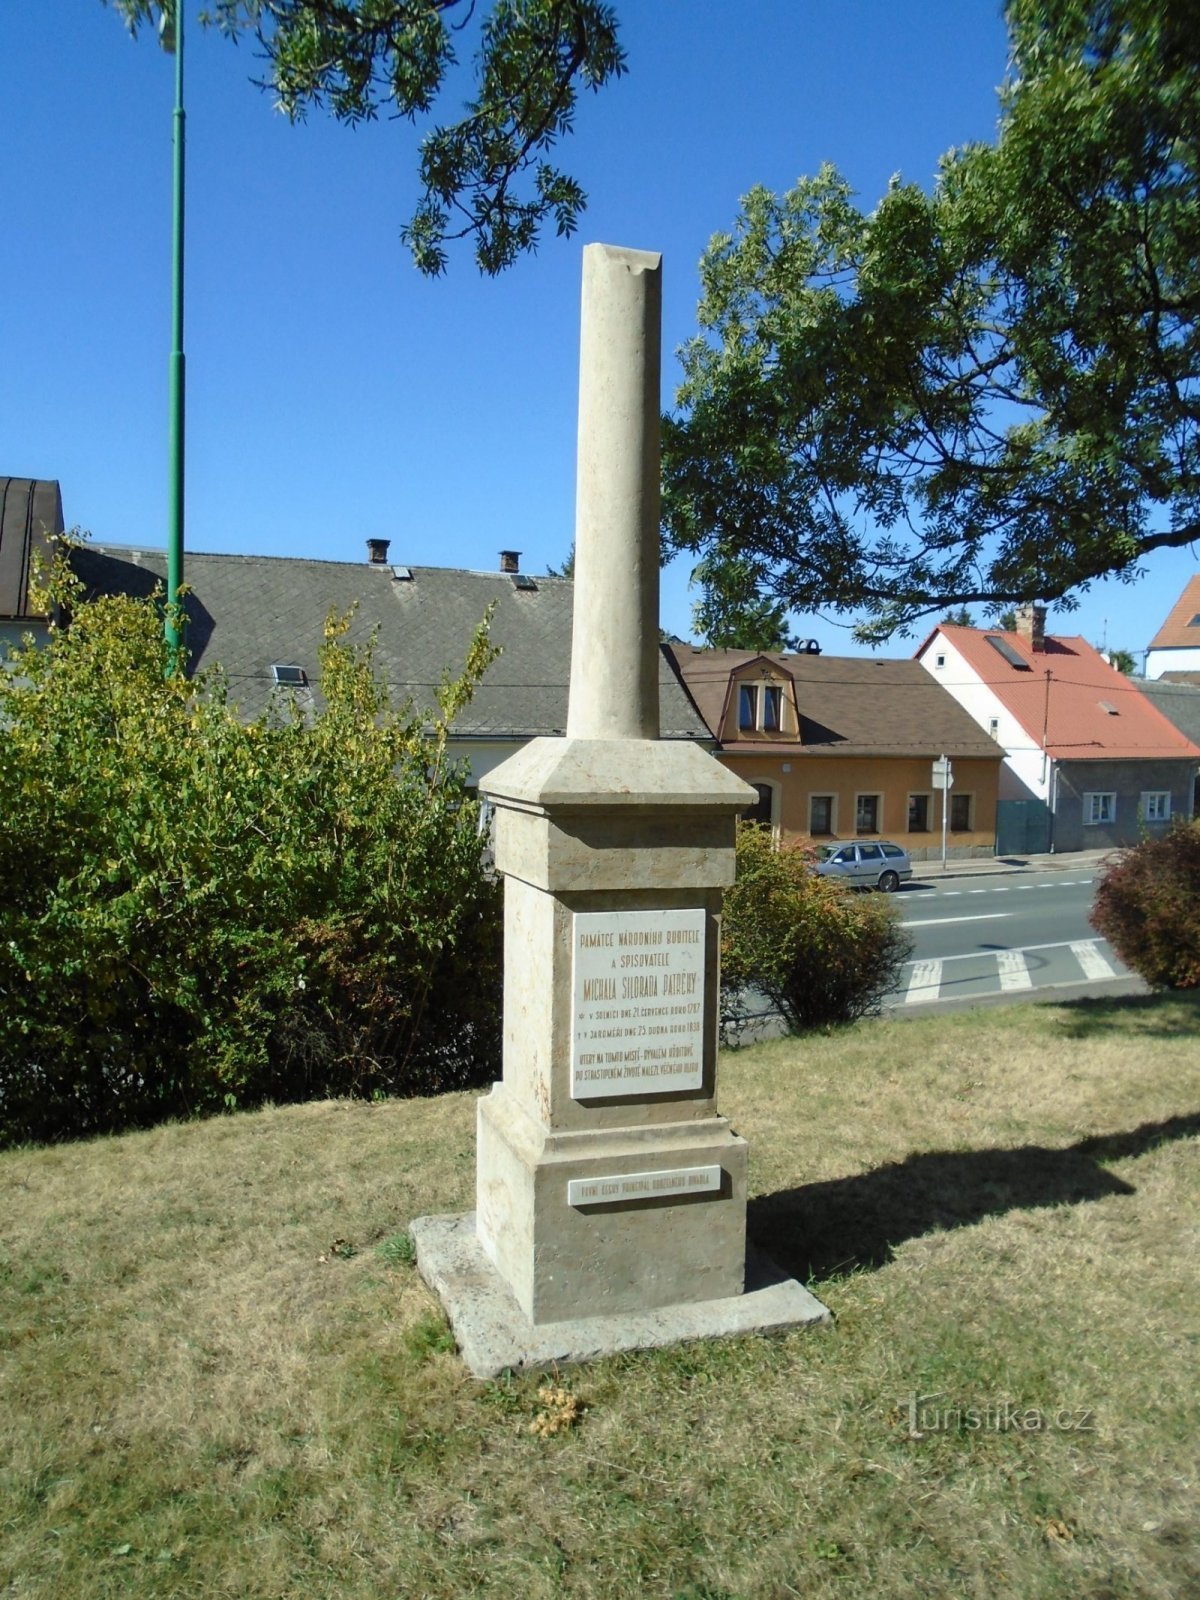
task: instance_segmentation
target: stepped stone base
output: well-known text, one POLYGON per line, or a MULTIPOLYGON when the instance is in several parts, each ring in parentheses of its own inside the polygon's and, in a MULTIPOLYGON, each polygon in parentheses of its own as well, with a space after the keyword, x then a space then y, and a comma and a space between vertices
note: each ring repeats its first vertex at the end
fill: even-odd
POLYGON ((823 1304, 751 1247, 747 1250, 744 1293, 738 1295, 665 1307, 532 1324, 479 1245, 474 1214, 421 1217, 410 1224, 422 1278, 439 1297, 448 1316, 464 1363, 477 1379, 493 1378, 505 1372, 582 1362, 627 1350, 657 1348, 688 1340, 785 1331, 802 1326, 831 1324, 831 1314, 823 1304))

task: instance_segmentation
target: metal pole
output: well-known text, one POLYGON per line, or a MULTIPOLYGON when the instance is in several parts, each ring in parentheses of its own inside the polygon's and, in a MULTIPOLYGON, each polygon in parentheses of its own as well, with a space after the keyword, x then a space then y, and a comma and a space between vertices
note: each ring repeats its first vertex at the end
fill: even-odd
POLYGON ((169 502, 167 560, 167 607, 164 636, 172 654, 172 670, 182 670, 185 660, 182 615, 174 610, 180 603, 179 591, 184 581, 184 457, 185 439, 184 272, 184 221, 185 119, 183 85, 183 20, 184 0, 170 0, 169 8, 175 64, 175 98, 173 124, 172 335, 169 369, 169 502))
MULTIPOLYGON (((947 869, 947 838, 948 804, 949 787, 946 779, 948 775, 943 766, 942 809, 942 872, 945 873, 947 869)), ((943 754, 941 758, 942 763, 946 763, 948 758, 943 754)))

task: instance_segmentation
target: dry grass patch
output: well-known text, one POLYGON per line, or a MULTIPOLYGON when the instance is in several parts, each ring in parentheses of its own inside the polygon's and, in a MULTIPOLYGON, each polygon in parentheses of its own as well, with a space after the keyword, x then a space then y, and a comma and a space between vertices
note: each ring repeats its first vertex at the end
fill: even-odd
POLYGON ((321 1104, 0 1157, 0 1377, 0 1589, 15 1596, 265 1596, 651 1595, 693 1600, 822 1595, 1173 1597, 1200 1590, 1195 1451, 1200 1312, 1197 1298, 1200 1078, 1196 1004, 1174 999, 1009 1008, 869 1025, 827 1039, 763 1046, 724 1058, 722 1107, 753 1143, 753 1227, 836 1311, 835 1330, 621 1357, 559 1376, 572 1425, 531 1432, 547 1405, 538 1375, 478 1386, 463 1374, 437 1306, 416 1276, 404 1228, 411 1216, 472 1203, 474 1096, 375 1105, 321 1104), (1047 1431, 971 1425, 970 1410, 1009 1405, 1050 1418, 1047 1431), (912 1438, 910 1396, 938 1394, 917 1415, 935 1421, 912 1438))

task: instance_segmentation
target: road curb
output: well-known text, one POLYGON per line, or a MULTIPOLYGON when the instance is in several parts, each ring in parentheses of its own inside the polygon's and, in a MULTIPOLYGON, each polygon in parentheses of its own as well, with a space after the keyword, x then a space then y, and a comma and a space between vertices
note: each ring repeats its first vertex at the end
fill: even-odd
POLYGON ((981 876, 1016 875, 1035 872, 1063 872, 1095 869, 1105 866, 1113 855, 1111 850, 1017 858, 974 858, 948 862, 944 872, 939 862, 913 862, 913 877, 910 882, 926 883, 932 886, 957 878, 981 876))

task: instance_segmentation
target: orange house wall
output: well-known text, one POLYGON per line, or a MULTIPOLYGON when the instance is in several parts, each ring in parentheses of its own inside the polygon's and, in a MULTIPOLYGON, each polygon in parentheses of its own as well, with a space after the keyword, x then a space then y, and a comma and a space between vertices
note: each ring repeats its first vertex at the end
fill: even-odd
MULTIPOLYGON (((770 782, 780 788, 776 816, 780 837, 788 843, 808 838, 809 797, 813 794, 833 794, 837 799, 835 822, 836 838, 855 838, 855 809, 857 793, 878 793, 882 795, 879 835, 906 847, 918 860, 941 855, 941 794, 932 790, 929 832, 910 833, 907 826, 909 793, 931 792, 931 761, 927 758, 789 756, 791 771, 783 772, 784 758, 768 755, 745 755, 726 749, 718 758, 748 783, 770 782)), ((954 793, 974 794, 973 828, 968 832, 947 832, 948 850, 958 854, 988 854, 994 850, 1000 761, 984 759, 960 759, 953 762, 954 793)))

